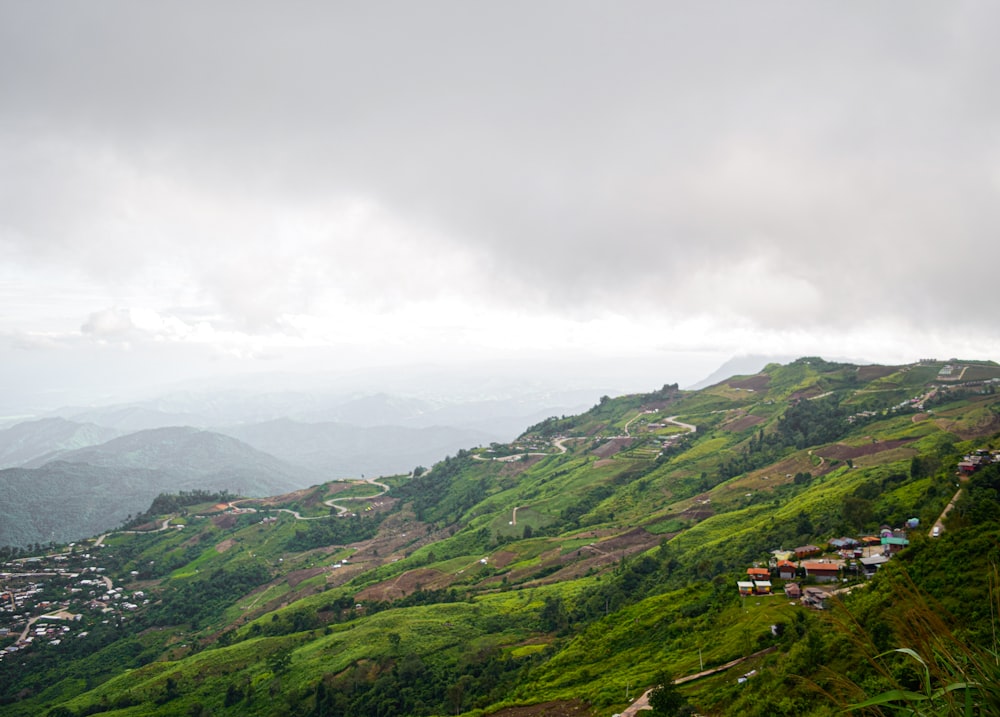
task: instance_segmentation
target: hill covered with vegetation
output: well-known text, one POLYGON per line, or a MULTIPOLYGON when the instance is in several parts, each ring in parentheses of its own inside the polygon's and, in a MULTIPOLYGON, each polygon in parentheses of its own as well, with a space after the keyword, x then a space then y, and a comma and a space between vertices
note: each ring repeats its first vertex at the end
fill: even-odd
POLYGON ((990 362, 924 362, 903 366, 858 366, 805 358, 691 392, 668 385, 652 393, 604 399, 583 415, 547 418, 512 443, 465 450, 432 466, 380 482, 334 481, 275 498, 240 500, 195 492, 161 499, 125 531, 35 556, 6 549, 7 650, 0 664, 0 715, 445 715, 607 715, 623 712, 645 689, 659 685, 651 700, 664 714, 828 715, 858 704, 858 713, 887 713, 904 703, 937 715, 968 700, 981 714, 996 713, 994 642, 1000 503, 1000 469, 992 451, 1000 446, 1000 367, 990 362), (751 588, 738 588, 753 566, 765 571, 751 588), (781 594, 788 582, 808 591, 807 600, 781 594))

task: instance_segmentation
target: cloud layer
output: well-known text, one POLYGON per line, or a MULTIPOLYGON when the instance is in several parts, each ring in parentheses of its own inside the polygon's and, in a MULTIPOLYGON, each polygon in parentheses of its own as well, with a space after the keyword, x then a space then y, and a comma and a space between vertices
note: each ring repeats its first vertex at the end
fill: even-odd
MULTIPOLYGON (((879 359, 891 349, 913 358, 969 337, 999 335, 988 275, 999 262, 1000 56, 993 34, 1000 11, 987 2, 903 3, 857 6, 723 3, 680 6, 658 3, 348 4, 184 3, 0 4, 0 245, 5 258, 0 333, 126 343, 140 340, 252 346, 420 344, 422 351, 495 348, 498 331, 508 344, 601 347, 588 330, 614 328, 643 350, 765 351, 776 344, 793 353, 833 347, 879 359)), ((1000 347, 986 338, 964 345, 983 355, 1000 347)))

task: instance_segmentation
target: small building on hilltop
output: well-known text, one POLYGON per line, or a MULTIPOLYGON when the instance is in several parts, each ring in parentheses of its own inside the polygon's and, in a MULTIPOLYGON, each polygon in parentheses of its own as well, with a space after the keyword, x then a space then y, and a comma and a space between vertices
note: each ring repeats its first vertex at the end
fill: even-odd
POLYGON ((843 537, 832 539, 829 542, 831 549, 838 551, 850 548, 852 549, 859 544, 857 540, 849 537, 843 537))
POLYGON ((805 558, 822 554, 822 549, 814 545, 806 545, 795 548, 794 552, 797 559, 801 560, 805 558))
POLYGON ((802 603, 816 609, 826 609, 827 605, 826 603, 828 596, 823 590, 813 587, 806 587, 802 599, 802 603))
POLYGON ((882 554, 878 555, 873 555, 869 557, 864 557, 860 558, 860 562, 865 575, 869 577, 873 575, 883 565, 890 560, 889 556, 882 554))
POLYGON ((800 565, 805 571, 806 577, 811 577, 820 582, 830 582, 838 580, 843 564, 838 562, 805 561, 800 565))
POLYGON ((795 578, 797 574, 797 567, 795 563, 788 560, 783 560, 778 562, 777 566, 778 576, 781 579, 791 580, 795 578))
POLYGON ((897 553, 904 548, 908 546, 909 542, 907 538, 896 535, 890 536, 882 536, 881 543, 883 547, 883 552, 888 555, 892 555, 897 553))

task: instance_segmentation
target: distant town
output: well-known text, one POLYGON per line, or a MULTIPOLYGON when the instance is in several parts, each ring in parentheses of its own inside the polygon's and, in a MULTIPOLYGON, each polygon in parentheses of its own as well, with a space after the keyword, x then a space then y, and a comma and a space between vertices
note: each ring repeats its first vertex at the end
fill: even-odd
POLYGON ((0 660, 10 659, 20 651, 42 645, 59 646, 70 640, 86 639, 97 625, 120 626, 141 605, 149 602, 143 590, 127 590, 114 584, 103 561, 103 543, 98 540, 69 545, 67 552, 17 559, 6 562, 0 575, 0 642, 0 660))

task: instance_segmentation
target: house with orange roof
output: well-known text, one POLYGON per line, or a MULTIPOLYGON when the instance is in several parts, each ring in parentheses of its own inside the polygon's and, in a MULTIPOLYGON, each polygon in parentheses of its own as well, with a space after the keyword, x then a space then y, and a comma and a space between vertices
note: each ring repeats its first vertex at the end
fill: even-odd
POLYGON ((843 566, 842 562, 832 562, 804 561, 801 565, 805 571, 807 577, 812 577, 818 581, 826 582, 839 580, 840 571, 843 566))
POLYGON ((781 579, 790 580, 795 578, 797 573, 797 567, 794 562, 787 560, 782 560, 777 563, 778 577, 781 579))

